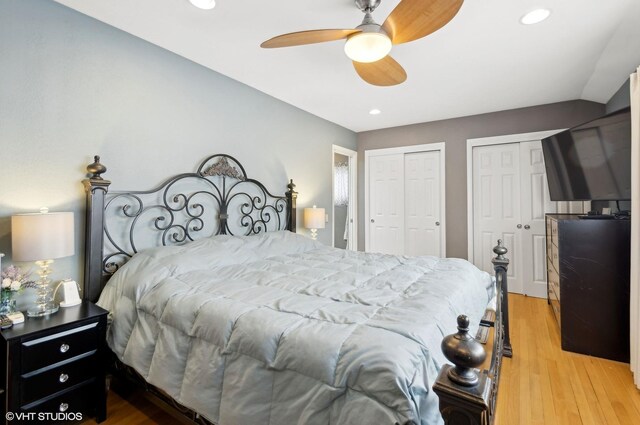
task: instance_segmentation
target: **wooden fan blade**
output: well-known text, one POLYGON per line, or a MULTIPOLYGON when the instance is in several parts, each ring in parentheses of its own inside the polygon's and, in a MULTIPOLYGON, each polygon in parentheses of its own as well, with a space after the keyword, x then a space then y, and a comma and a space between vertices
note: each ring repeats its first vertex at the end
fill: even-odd
POLYGON ((401 65, 390 56, 387 56, 378 61, 370 63, 353 62, 354 67, 359 76, 365 81, 370 84, 378 86, 391 86, 403 83, 406 80, 407 76, 406 72, 401 65))
POLYGON ((402 0, 387 18, 383 25, 384 30, 388 33, 392 40, 393 44, 400 44, 415 40, 426 36, 438 30, 448 23, 458 12, 462 5, 464 0, 402 0))
POLYGON ((313 30, 290 33, 274 37, 260 44, 262 48, 276 48, 294 46, 318 43, 338 40, 347 38, 349 35, 362 31, 355 29, 326 29, 322 30, 313 30))

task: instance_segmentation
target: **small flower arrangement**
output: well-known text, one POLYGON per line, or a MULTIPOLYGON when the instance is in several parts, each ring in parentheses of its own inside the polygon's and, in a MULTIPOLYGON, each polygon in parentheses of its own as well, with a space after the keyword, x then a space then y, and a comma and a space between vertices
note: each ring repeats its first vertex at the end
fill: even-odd
POLYGON ((35 287, 35 282, 28 280, 31 273, 30 270, 25 272, 21 268, 13 265, 7 267, 2 271, 1 276, 2 277, 1 286, 2 292, 15 292, 28 287, 35 287))

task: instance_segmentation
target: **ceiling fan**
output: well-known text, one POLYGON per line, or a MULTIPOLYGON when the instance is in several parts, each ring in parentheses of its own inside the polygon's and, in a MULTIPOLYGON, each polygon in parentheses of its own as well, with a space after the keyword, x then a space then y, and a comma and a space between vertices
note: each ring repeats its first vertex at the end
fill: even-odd
POLYGON ((382 25, 375 23, 372 14, 382 0, 355 0, 356 6, 366 14, 361 24, 354 29, 333 29, 313 30, 290 33, 274 37, 260 44, 264 48, 278 48, 318 43, 346 39, 344 49, 346 54, 353 62, 354 67, 359 76, 368 83, 379 86, 393 86, 406 81, 407 74, 401 65, 388 55, 393 45, 409 42, 426 36, 443 27, 457 14, 464 0, 401 0, 382 25))

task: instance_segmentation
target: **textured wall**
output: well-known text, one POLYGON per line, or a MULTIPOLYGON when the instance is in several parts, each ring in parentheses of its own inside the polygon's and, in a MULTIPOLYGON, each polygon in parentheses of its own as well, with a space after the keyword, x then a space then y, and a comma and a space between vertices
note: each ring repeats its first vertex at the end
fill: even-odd
POLYGON ((571 127, 604 114, 604 105, 586 101, 571 101, 565 102, 478 115, 366 132, 358 133, 359 209, 359 248, 364 249, 365 226, 364 213, 364 150, 442 142, 446 142, 446 218, 447 256, 467 258, 467 224, 466 151, 467 139, 503 135, 533 132, 571 127))
MULTIPOLYGON (((250 177, 263 181, 273 193, 284 193, 288 177, 294 179, 300 192, 298 209, 315 203, 331 211, 331 172, 332 144, 356 149, 355 133, 316 117, 142 40, 51 1, 41 0, 0 0, 0 252, 6 252, 5 265, 10 262, 10 216, 15 213, 36 211, 43 205, 54 211, 74 211, 76 215, 76 256, 56 261, 53 278, 81 278, 84 218, 84 193, 80 182, 93 154, 101 155, 114 189, 146 189, 157 184, 169 175, 190 171, 205 157, 214 153, 227 153, 241 160, 250 177)), ((330 245, 332 230, 329 223, 319 234, 320 240, 330 245)))

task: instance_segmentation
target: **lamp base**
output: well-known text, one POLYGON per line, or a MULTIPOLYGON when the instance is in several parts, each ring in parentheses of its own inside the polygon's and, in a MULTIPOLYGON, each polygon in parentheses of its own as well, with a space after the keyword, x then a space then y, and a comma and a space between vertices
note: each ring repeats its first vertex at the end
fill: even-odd
POLYGON ((59 306, 52 302, 45 304, 37 304, 30 307, 27 311, 27 317, 40 317, 52 314, 59 310, 59 306))
POLYGON ((50 315, 58 311, 60 307, 55 302, 53 298, 53 292, 50 286, 50 281, 48 277, 51 272, 50 266, 53 262, 53 260, 42 260, 35 263, 41 268, 38 272, 40 278, 37 283, 36 298, 35 303, 28 308, 27 312, 27 316, 32 317, 38 317, 50 315))

